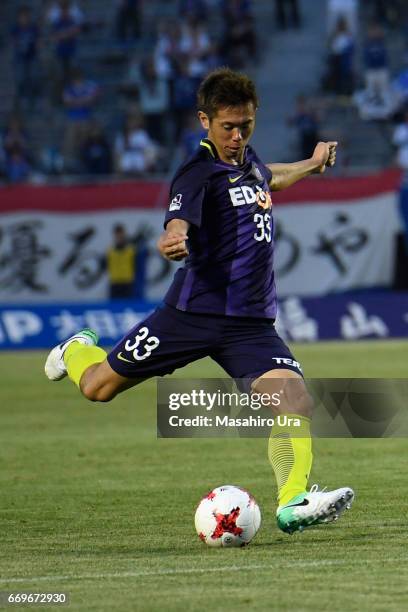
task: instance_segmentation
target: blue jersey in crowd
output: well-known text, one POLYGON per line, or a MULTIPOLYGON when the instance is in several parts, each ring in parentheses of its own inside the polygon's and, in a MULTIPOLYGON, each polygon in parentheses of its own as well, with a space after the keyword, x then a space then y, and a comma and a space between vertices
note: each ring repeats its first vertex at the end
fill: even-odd
POLYGON ((15 58, 17 61, 28 62, 32 61, 36 57, 38 39, 39 37, 39 30, 35 24, 30 24, 24 27, 18 24, 13 27, 11 31, 14 42, 14 48, 15 58))

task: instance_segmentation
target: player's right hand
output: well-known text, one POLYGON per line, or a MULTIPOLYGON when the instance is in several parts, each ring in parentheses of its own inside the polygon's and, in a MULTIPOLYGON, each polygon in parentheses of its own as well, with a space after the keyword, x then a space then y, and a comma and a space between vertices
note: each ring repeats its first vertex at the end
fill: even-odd
POLYGON ((157 247, 162 256, 171 261, 179 261, 185 258, 189 253, 186 243, 188 238, 187 234, 178 232, 171 231, 169 232, 164 232, 160 237, 157 244, 157 247))

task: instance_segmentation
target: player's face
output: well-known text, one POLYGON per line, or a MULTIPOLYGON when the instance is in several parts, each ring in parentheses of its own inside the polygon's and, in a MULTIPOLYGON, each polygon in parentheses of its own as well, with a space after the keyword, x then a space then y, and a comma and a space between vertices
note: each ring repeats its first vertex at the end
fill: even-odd
POLYGON ((223 108, 218 110, 215 116, 210 120, 205 113, 199 112, 199 117, 204 128, 208 130, 208 138, 213 142, 222 161, 233 164, 237 164, 242 162, 244 149, 252 135, 255 125, 255 116, 256 112, 252 102, 244 105, 223 108))

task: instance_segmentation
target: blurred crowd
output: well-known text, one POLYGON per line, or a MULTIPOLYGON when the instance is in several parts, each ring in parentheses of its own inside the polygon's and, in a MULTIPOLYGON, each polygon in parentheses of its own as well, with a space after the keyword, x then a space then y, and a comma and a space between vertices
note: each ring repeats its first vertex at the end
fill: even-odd
MULTIPOLYGON (((25 3, 17 4, 6 34, 14 82, 14 109, 3 123, 0 133, 0 177, 11 182, 23 181, 35 175, 64 175, 68 174, 140 176, 167 172, 175 158, 176 148, 181 158, 190 155, 204 134, 197 121, 195 111, 197 86, 208 71, 220 65, 250 71, 262 65, 263 42, 259 38, 260 29, 255 17, 255 0, 171 0, 162 15, 163 2, 152 0, 148 8, 146 0, 111 0, 106 5, 115 9, 111 16, 95 17, 86 0, 39 0, 25 3), (92 46, 91 60, 83 61, 84 51, 92 46), (151 8, 157 4, 156 14, 151 8)), ((318 139, 336 137, 325 130, 325 118, 333 104, 355 108, 362 122, 373 122, 386 127, 386 137, 395 148, 397 163, 408 170, 408 2, 401 0, 326 0, 326 54, 320 86, 312 95, 299 92, 287 121, 296 136, 296 149, 290 158, 309 157, 318 139)), ((272 39, 274 32, 298 31, 307 20, 301 13, 299 0, 270 0, 272 39)), ((347 146, 343 146, 339 166, 347 164, 347 146)), ((347 143, 347 134, 341 134, 342 144, 347 143)))
POLYGON ((37 12, 29 2, 17 6, 14 22, 9 32, 9 44, 13 49, 14 109, 2 130, 0 148, 0 172, 8 180, 13 182, 25 180, 33 171, 48 174, 86 174, 103 175, 113 173, 132 176, 165 171, 171 162, 176 144, 181 146, 183 156, 192 151, 203 134, 194 117, 197 85, 208 71, 220 65, 243 69, 258 62, 259 58, 256 26, 252 0, 174 0, 173 13, 162 18, 158 15, 153 24, 146 24, 146 2, 142 0, 115 0, 115 16, 112 25, 91 18, 85 11, 86 3, 73 0, 54 0, 42 3, 43 11, 37 12), (45 116, 50 125, 60 126, 61 138, 56 142, 44 140, 40 152, 31 145, 32 129, 36 119, 45 116), (81 65, 81 50, 90 38, 94 41, 100 39, 100 52, 95 55, 95 65, 81 65), (115 87, 100 78, 102 64, 113 64, 115 69, 115 87), (102 40, 107 29, 111 36, 111 41, 102 40), (210 26, 215 20, 218 27, 213 31, 210 26))
POLYGON ((341 137, 342 144, 337 166, 338 171, 349 164, 348 137, 339 124, 335 135, 328 132, 325 125, 327 117, 333 108, 355 108, 361 122, 368 122, 379 127, 384 138, 384 149, 390 151, 390 145, 395 146, 397 164, 408 171, 408 3, 403 0, 326 0, 326 45, 327 51, 320 86, 310 95, 299 94, 294 103, 293 113, 288 117, 288 124, 296 131, 297 145, 297 156, 304 158, 310 155, 317 140, 341 137))
POLYGON ((356 108, 362 121, 371 121, 393 131, 392 141, 397 149, 397 162, 408 170, 408 2, 400 0, 328 0, 328 51, 326 67, 322 82, 323 93, 335 95, 346 103, 350 101, 356 108))

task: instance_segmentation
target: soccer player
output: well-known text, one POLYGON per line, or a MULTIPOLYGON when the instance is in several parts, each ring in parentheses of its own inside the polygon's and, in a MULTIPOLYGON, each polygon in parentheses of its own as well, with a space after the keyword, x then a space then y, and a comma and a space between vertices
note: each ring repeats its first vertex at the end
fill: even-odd
POLYGON ((222 68, 210 73, 200 85, 198 93, 198 117, 207 134, 192 157, 180 167, 171 184, 169 205, 165 219, 165 230, 158 242, 158 250, 169 260, 185 260, 184 266, 178 270, 162 304, 123 338, 108 355, 97 345, 98 337, 90 330, 84 330, 51 350, 45 365, 46 374, 50 380, 59 380, 67 375, 90 401, 109 401, 119 393, 152 376, 163 376, 197 359, 210 356, 234 379, 243 379, 248 392, 269 393, 277 383, 283 392, 281 405, 274 410, 297 419, 300 424, 295 435, 292 424, 272 428, 269 444, 269 457, 278 485, 277 521, 281 530, 291 533, 309 526, 334 520, 351 504, 355 493, 346 487, 329 492, 306 488, 312 461, 310 428, 311 406, 300 366, 275 330, 276 298, 273 264, 273 228, 271 191, 283 189, 313 173, 322 173, 335 163, 337 142, 318 143, 311 158, 291 164, 264 164, 248 144, 254 129, 258 101, 254 84, 247 76, 222 68))

